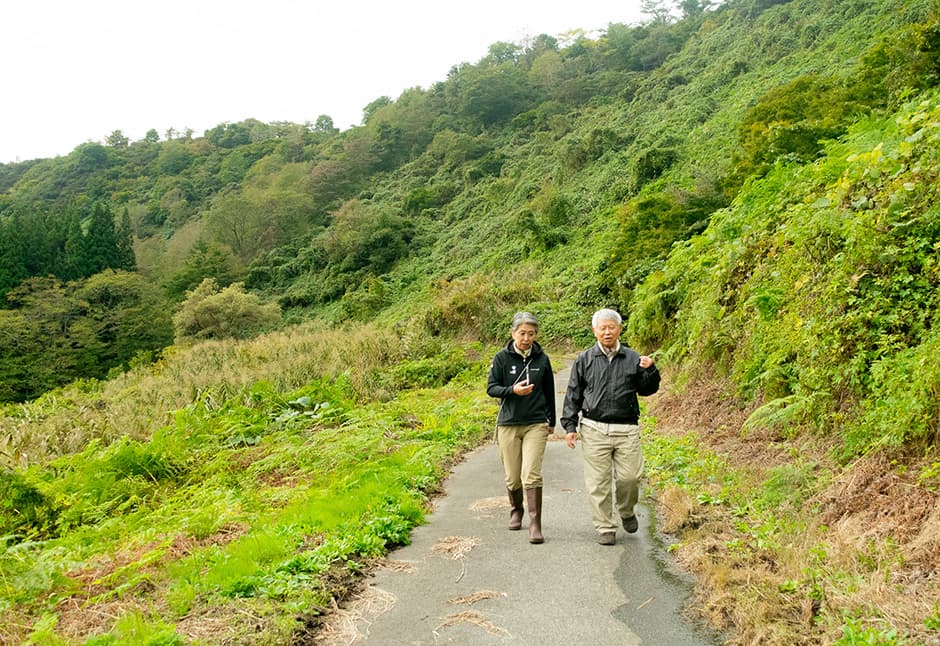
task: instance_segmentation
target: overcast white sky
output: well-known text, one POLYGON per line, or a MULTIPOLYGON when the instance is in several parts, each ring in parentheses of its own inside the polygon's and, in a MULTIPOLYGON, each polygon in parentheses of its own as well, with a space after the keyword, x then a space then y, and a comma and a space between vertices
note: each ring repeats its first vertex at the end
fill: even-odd
POLYGON ((479 62, 494 41, 518 42, 542 33, 556 35, 578 28, 588 31, 603 29, 613 22, 632 24, 645 20, 638 0, 461 0, 338 1, 253 0, 11 0, 0 5, 0 163, 65 155, 85 141, 102 141, 116 129, 136 141, 153 127, 163 136, 168 129, 191 129, 198 135, 219 123, 254 118, 264 121, 314 122, 319 115, 328 114, 342 130, 360 123, 364 106, 383 95, 396 99, 404 89, 445 80, 453 64, 479 62))

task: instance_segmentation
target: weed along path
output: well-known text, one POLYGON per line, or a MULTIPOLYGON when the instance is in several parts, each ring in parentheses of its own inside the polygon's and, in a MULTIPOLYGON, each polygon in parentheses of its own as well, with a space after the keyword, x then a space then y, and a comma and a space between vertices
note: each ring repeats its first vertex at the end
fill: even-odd
MULTIPOLYGON (((519 644, 545 646, 583 644, 676 646, 719 644, 719 640, 692 625, 682 614, 690 592, 690 583, 674 572, 656 535, 652 510, 645 504, 639 509, 640 531, 630 536, 619 530, 615 547, 597 544, 583 483, 580 449, 568 449, 557 426, 555 440, 548 443, 543 468, 543 545, 528 544, 527 515, 521 531, 507 531, 508 508, 498 453, 492 442, 474 451, 454 469, 426 524, 413 530, 411 544, 392 552, 351 603, 330 615, 315 643, 320 644, 367 644, 389 646, 519 644)), ((567 368, 556 376, 559 408, 568 379, 567 368)))

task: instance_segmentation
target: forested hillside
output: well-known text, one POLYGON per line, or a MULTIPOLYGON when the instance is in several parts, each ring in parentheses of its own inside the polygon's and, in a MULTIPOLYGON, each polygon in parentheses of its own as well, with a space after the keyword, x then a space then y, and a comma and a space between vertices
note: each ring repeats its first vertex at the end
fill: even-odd
POLYGON ((700 612, 739 643, 940 643, 940 591, 937 587, 940 399, 938 151, 940 147, 940 9, 934 1, 732 0, 713 7, 707 2, 649 4, 648 22, 609 26, 603 35, 541 35, 523 43, 493 43, 484 59, 454 66, 445 80, 366 105, 362 125, 340 132, 325 114, 308 123, 224 123, 204 133, 153 132, 133 143, 119 131, 62 157, 0 166, 0 401, 8 402, 0 421, 0 533, 7 547, 0 559, 0 640, 60 643, 118 643, 129 634, 178 643, 210 638, 200 627, 219 620, 243 640, 252 629, 235 619, 246 602, 263 626, 259 643, 312 630, 334 599, 342 599, 367 561, 406 539, 450 461, 485 435, 490 403, 479 392, 488 357, 517 308, 539 315, 542 343, 559 353, 587 344, 591 311, 610 305, 630 316, 624 340, 656 356, 669 385, 649 409, 649 474, 679 560, 700 577, 700 612), (89 605, 118 621, 86 622, 76 609, 89 605))

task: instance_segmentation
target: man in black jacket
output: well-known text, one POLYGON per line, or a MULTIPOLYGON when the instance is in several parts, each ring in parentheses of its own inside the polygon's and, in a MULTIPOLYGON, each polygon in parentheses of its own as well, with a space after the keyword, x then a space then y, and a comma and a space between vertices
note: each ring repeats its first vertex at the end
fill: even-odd
POLYGON ((634 510, 638 497, 638 487, 643 465, 640 436, 638 395, 651 395, 659 389, 660 375, 651 357, 641 355, 619 342, 623 319, 612 309, 600 309, 592 317, 592 330, 599 343, 579 354, 572 367, 563 407, 561 423, 566 432, 566 443, 574 449, 580 432, 584 462, 585 482, 591 505, 593 523, 601 545, 613 545, 616 541, 615 505, 624 529, 629 533, 637 532, 638 523, 634 510))

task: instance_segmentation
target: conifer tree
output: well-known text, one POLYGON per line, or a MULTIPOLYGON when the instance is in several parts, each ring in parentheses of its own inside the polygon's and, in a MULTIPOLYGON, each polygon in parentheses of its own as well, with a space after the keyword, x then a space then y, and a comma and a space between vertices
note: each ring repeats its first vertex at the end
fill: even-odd
POLYGON ((50 264, 54 254, 52 247, 49 227, 50 223, 43 212, 35 211, 30 211, 22 213, 17 213, 12 220, 12 230, 16 232, 21 248, 21 259, 25 272, 24 279, 44 273, 51 273, 50 264))
POLYGON ((118 247, 113 215, 109 207, 101 202, 96 202, 92 207, 90 221, 84 237, 82 271, 82 275, 87 277, 97 273, 104 269, 119 266, 118 259, 118 247))
POLYGON ((111 266, 111 269, 133 271, 136 269, 136 260, 133 247, 133 233, 128 208, 125 206, 122 213, 120 222, 116 232, 116 265, 111 266))
POLYGON ((8 292, 26 278, 26 271, 23 261, 22 245, 19 238, 16 234, 14 226, 10 221, 0 220, 0 301, 2 301, 8 292))
POLYGON ((64 280, 73 280, 82 276, 84 257, 84 238, 81 226, 80 216, 73 211, 64 215, 65 225, 65 232, 62 256, 58 265, 60 270, 55 274, 64 280))

